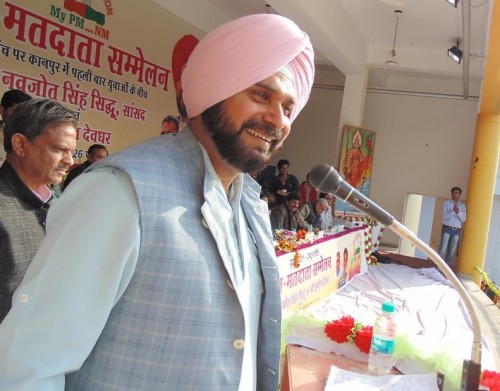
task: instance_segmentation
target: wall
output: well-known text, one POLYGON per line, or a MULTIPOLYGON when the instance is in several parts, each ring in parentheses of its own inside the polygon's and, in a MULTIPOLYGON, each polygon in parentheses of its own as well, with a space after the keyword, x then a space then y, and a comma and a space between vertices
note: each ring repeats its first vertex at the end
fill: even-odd
MULTIPOLYGON (((478 102, 430 97, 369 93, 367 97, 364 120, 364 127, 377 132, 370 197, 400 220, 402 216, 406 193, 412 193, 448 198, 451 186, 460 186, 464 191, 462 198, 466 200, 477 108, 478 102)), ((386 230, 383 242, 397 243, 396 235, 386 230)))
POLYGON ((80 127, 74 161, 78 163, 85 160, 84 152, 94 143, 106 144, 111 154, 131 144, 159 134, 162 120, 167 114, 177 114, 175 94, 171 71, 171 52, 177 40, 185 34, 192 34, 199 37, 204 36, 201 32, 153 2, 139 2, 131 0, 110 1, 94 0, 91 7, 102 16, 95 20, 79 14, 77 10, 83 6, 80 1, 63 0, 43 1, 18 0, 14 3, 0 0, 0 95, 10 88, 18 88, 24 90, 34 97, 44 97, 57 100, 79 114, 80 127))

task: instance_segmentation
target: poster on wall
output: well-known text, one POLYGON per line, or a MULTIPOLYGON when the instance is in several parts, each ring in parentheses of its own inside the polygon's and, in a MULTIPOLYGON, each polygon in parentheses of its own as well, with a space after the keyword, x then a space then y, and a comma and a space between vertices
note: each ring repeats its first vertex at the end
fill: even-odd
POLYGON ((183 29, 169 30, 169 25, 183 26, 178 18, 153 2, 144 7, 142 3, 129 0, 114 1, 110 0, 40 0, 35 2, 30 0, 0 1, 0 96, 7 90, 20 89, 34 98, 46 98, 55 100, 74 111, 78 118, 77 145, 73 158, 77 164, 86 160, 85 152, 93 144, 103 144, 112 153, 148 138, 160 135, 163 120, 168 113, 178 117, 183 117, 175 102, 181 99, 180 75, 187 59, 198 40, 191 34, 190 41, 181 38, 191 28, 186 24, 183 29), (149 20, 132 34, 129 21, 149 20))
MULTIPOLYGON (((348 125, 344 125, 343 129, 339 167, 339 172, 343 179, 363 194, 368 197, 370 188, 372 171, 375 136, 375 132, 370 130, 348 125)), ((335 211, 336 215, 345 216, 360 215, 361 213, 347 203, 337 200, 335 207, 335 211)))

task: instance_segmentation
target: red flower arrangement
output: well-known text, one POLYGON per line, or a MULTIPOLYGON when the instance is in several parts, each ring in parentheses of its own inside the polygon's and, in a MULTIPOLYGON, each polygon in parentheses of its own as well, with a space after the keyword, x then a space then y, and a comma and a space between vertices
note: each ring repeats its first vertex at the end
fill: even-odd
POLYGON ((354 344, 358 347, 360 351, 365 353, 369 353, 371 347, 371 343, 373 332, 373 327, 371 326, 364 326, 357 331, 356 334, 353 339, 354 340, 354 344))
POLYGON ((489 387, 490 391, 500 391, 500 373, 494 371, 484 370, 482 376, 482 378, 480 384, 489 387))
POLYGON ((367 326, 355 321, 351 316, 345 316, 339 319, 329 322, 325 325, 324 331, 329 338, 338 343, 350 342, 355 344, 361 352, 369 353, 373 331, 373 326, 367 326))

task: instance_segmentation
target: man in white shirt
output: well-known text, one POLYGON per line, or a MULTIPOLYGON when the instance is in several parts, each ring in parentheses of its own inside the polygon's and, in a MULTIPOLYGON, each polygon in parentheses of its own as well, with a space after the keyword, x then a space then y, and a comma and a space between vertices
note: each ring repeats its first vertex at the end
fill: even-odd
POLYGON ((443 213, 441 239, 438 252, 442 259, 450 266, 454 255, 456 251, 462 230, 462 226, 466 219, 466 206, 459 199, 462 193, 461 187, 453 187, 451 190, 451 199, 444 202, 443 205, 443 213))

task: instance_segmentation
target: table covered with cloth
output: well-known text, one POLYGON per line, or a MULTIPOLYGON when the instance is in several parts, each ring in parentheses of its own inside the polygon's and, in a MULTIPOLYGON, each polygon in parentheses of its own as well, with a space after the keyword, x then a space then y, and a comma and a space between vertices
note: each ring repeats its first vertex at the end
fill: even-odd
MULTIPOLYGON (((319 303, 300 312, 284 314, 283 334, 286 343, 299 345, 324 352, 331 352, 364 362, 368 360, 368 355, 362 352, 352 343, 337 343, 329 339, 324 332, 325 322, 339 319, 344 316, 350 316, 364 325, 373 325, 383 301, 389 300, 395 304, 398 328, 396 340, 396 368, 404 374, 432 372, 440 372, 445 374, 445 389, 459 389, 463 360, 470 359, 473 338, 470 318, 457 292, 436 268, 414 269, 404 265, 388 264, 379 264, 368 267, 367 273, 356 277, 349 285, 329 296, 319 303)), ((494 357, 483 337, 482 362, 482 369, 497 370, 494 357)))

